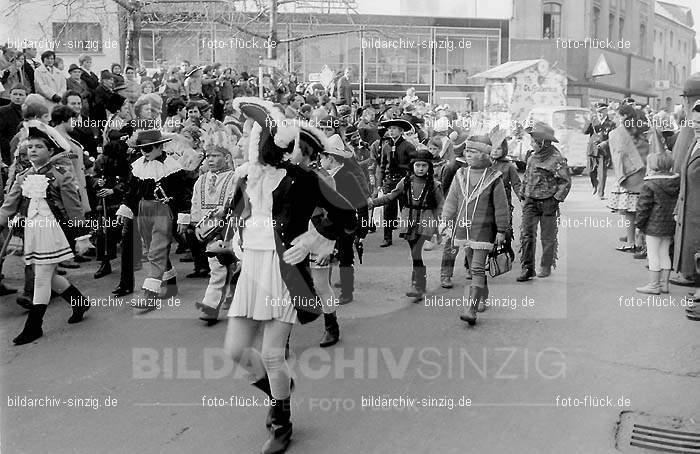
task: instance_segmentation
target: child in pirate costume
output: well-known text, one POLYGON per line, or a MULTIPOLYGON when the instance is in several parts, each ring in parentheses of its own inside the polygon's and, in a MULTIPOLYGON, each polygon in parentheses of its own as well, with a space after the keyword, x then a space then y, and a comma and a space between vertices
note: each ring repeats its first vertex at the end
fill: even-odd
POLYGON ((13 341, 17 346, 34 341, 43 335, 42 326, 43 318, 53 290, 72 305, 72 314, 67 323, 73 324, 82 321, 84 313, 89 309, 89 301, 65 278, 56 274, 57 264, 74 257, 75 234, 81 229, 78 222, 84 220, 79 192, 71 171, 72 166, 65 153, 70 150, 70 143, 54 129, 37 121, 28 121, 26 125, 28 141, 28 156, 33 166, 18 175, 0 210, 0 226, 6 227, 10 216, 19 213, 24 222, 24 250, 25 264, 35 266, 33 304, 30 310, 23 330, 13 341))
POLYGON ((94 177, 91 182, 99 200, 97 211, 99 214, 100 224, 96 234, 96 255, 101 264, 93 278, 98 279, 112 273, 111 260, 116 258, 117 246, 120 241, 122 230, 116 221, 116 212, 127 189, 127 184, 130 174, 130 165, 127 158, 128 146, 125 141, 130 136, 131 128, 129 127, 125 130, 113 130, 108 133, 108 142, 104 145, 103 153, 98 156, 94 166, 94 177))
POLYGON ((125 218, 136 219, 141 238, 148 251, 149 271, 142 287, 145 291, 143 298, 132 301, 132 307, 152 309, 160 306, 160 298, 169 298, 177 295, 176 273, 169 259, 170 248, 177 219, 189 213, 191 200, 190 190, 185 181, 185 173, 180 163, 164 153, 163 144, 169 140, 162 137, 160 130, 140 130, 136 134, 134 147, 143 155, 132 164, 132 176, 122 204, 116 212, 121 222, 125 218))
POLYGON ((224 350, 240 365, 252 373, 255 386, 273 399, 268 418, 270 437, 263 446, 262 454, 284 453, 290 442, 292 431, 290 400, 291 386, 289 371, 285 358, 285 345, 292 327, 297 321, 303 324, 315 320, 321 312, 321 305, 311 278, 308 255, 322 237, 333 240, 341 234, 351 234, 357 225, 355 212, 350 203, 322 181, 315 173, 293 163, 300 159, 293 157, 298 129, 285 123, 284 115, 269 102, 256 98, 243 97, 234 99, 234 103, 246 115, 257 122, 251 131, 248 163, 236 171, 240 177, 231 207, 238 229, 233 243, 242 247, 242 267, 230 311, 224 350), (308 231, 308 225, 315 208, 320 206, 328 212, 328 221, 319 232, 308 231), (261 354, 252 348, 258 330, 262 326, 263 330, 261 354))
MULTIPOLYGON (((225 205, 232 200, 236 184, 234 171, 230 164, 230 151, 234 145, 227 131, 223 128, 208 130, 202 137, 202 147, 206 154, 205 162, 209 170, 200 176, 194 185, 189 218, 185 215, 180 221, 187 221, 191 227, 196 226, 195 233, 200 242, 206 242, 207 249, 211 250, 219 238, 225 220, 223 216, 225 205)), ((210 327, 218 321, 219 309, 233 294, 229 291, 238 263, 228 263, 212 253, 208 258, 210 273, 209 282, 201 302, 196 303, 196 307, 202 312, 201 320, 206 321, 210 327)), ((183 224, 179 224, 178 229, 182 230, 183 224)))
POLYGON ((424 243, 438 232, 438 217, 442 210, 444 198, 440 183, 433 178, 433 156, 425 146, 421 145, 419 150, 413 154, 410 165, 413 172, 400 180, 396 186, 389 194, 369 200, 371 206, 382 206, 400 199, 402 207, 402 217, 407 222, 405 230, 400 234, 409 244, 412 260, 412 282, 411 289, 405 295, 415 298, 414 302, 420 301, 426 291, 427 279, 426 267, 423 262, 422 253, 424 243))
POLYGON ((505 242, 505 235, 510 227, 510 212, 500 171, 491 168, 491 145, 488 136, 472 136, 467 141, 465 155, 468 166, 457 171, 446 198, 441 217, 446 223, 446 236, 453 238, 453 244, 466 247, 471 271, 471 284, 468 297, 469 304, 460 318, 473 326, 476 322, 476 313, 485 309, 485 302, 488 297, 488 289, 485 272, 486 258, 495 246, 505 242))

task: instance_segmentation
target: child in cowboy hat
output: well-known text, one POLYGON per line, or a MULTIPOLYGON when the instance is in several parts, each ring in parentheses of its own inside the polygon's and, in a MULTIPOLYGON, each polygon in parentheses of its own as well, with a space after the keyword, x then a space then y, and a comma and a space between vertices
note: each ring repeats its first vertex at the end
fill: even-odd
POLYGON ((86 297, 65 278, 56 274, 58 263, 73 258, 76 242, 75 235, 83 229, 78 224, 84 220, 84 216, 77 187, 74 182, 70 162, 58 157, 71 148, 68 142, 54 129, 36 120, 31 120, 24 125, 27 130, 28 154, 32 167, 18 175, 0 210, 0 226, 6 227, 10 216, 19 212, 24 222, 24 251, 25 263, 35 267, 33 304, 30 309, 23 331, 13 341, 17 346, 34 341, 43 335, 42 327, 43 317, 50 299, 52 290, 61 295, 72 306, 72 314, 67 323, 74 324, 83 320, 83 316, 90 306, 86 297))
POLYGON ((348 149, 338 134, 334 134, 328 140, 328 147, 320 155, 321 166, 334 178, 336 190, 349 201, 356 210, 360 221, 360 225, 353 235, 342 235, 338 240, 336 246, 338 253, 341 294, 339 298, 341 304, 347 304, 353 300, 354 284, 354 256, 353 245, 356 239, 362 240, 366 235, 369 224, 368 209, 366 201, 369 195, 369 187, 364 175, 354 158, 354 153, 348 149))
POLYGON ((438 233, 438 217, 442 210, 444 199, 440 183, 433 178, 433 156, 424 145, 414 153, 410 162, 412 173, 400 180, 392 191, 386 195, 369 199, 370 207, 385 205, 398 199, 402 199, 402 217, 407 223, 405 228, 400 235, 408 242, 412 259, 412 282, 411 289, 405 295, 415 298, 414 302, 419 302, 426 292, 427 280, 426 266, 423 262, 422 253, 424 243, 431 239, 433 235, 438 233))

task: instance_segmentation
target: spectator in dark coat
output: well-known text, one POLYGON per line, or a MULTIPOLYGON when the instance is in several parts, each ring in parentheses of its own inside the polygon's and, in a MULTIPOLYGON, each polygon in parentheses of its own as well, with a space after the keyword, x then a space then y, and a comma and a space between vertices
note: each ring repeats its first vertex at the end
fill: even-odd
POLYGON ((10 93, 10 104, 0 108, 0 155, 4 163, 9 166, 12 161, 12 157, 10 143, 11 139, 15 136, 22 121, 22 106, 27 94, 27 88, 22 85, 15 85, 9 89, 10 93))

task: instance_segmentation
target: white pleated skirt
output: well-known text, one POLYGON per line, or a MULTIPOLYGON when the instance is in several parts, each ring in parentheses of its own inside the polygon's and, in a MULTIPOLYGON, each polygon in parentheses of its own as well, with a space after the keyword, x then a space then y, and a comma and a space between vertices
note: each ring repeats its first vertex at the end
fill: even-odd
POLYGON ((228 315, 230 317, 244 317, 260 321, 264 321, 273 319, 292 324, 297 323, 297 315, 288 289, 282 279, 279 267, 279 256, 275 250, 255 250, 247 249, 243 252, 241 272, 235 291, 228 315))
POLYGON ((29 265, 34 264, 55 264, 72 259, 74 255, 64 233, 56 219, 50 214, 38 213, 31 218, 27 218, 24 230, 24 256, 25 264, 29 265))

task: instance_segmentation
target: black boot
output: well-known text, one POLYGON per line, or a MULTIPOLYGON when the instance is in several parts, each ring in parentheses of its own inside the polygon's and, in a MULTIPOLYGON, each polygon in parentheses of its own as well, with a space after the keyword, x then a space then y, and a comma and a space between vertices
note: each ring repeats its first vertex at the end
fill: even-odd
POLYGON ((339 267, 339 271, 341 284, 341 293, 339 299, 339 304, 342 305, 349 303, 353 300, 354 284, 354 268, 351 264, 351 266, 347 266, 339 267))
POLYGON ((413 286, 411 291, 407 292, 407 296, 416 298, 417 303, 424 295, 426 290, 427 280, 427 276, 425 270, 417 269, 419 270, 414 270, 413 286))
POLYGON ((29 343, 43 336, 42 326, 43 318, 47 308, 47 305, 33 305, 28 314, 23 331, 12 341, 16 345, 21 345, 29 343))
POLYGON ((521 274, 516 280, 519 282, 523 282, 528 281, 532 279, 532 277, 535 277, 535 272, 534 270, 529 268, 524 268, 526 269, 523 269, 521 274))
MULTIPOLYGON (((269 380, 267 374, 265 377, 255 382, 251 383, 251 385, 261 390, 267 395, 270 400, 274 400, 273 399, 271 392, 269 380)), ((269 430, 272 426, 273 412, 272 407, 270 407, 266 417, 266 426, 269 430)), ((290 378, 290 392, 294 390, 294 380, 290 378)))
POLYGON ((291 412, 291 405, 290 398, 274 400, 272 407, 272 425, 270 429, 270 437, 265 443, 262 448, 261 454, 280 454, 285 452, 290 444, 292 433, 291 412))
POLYGON ((74 286, 72 285, 60 295, 64 300, 68 302, 71 307, 73 312, 71 316, 68 320, 69 325, 81 322, 83 319, 84 314, 90 307, 89 300, 74 286))
POLYGON ((112 273, 111 264, 109 260, 103 260, 99 268, 94 275, 94 279, 98 279, 103 277, 112 273))
POLYGON ((469 305, 465 309, 464 313, 460 317, 461 320, 467 322, 471 326, 476 325, 477 315, 477 307, 481 292, 481 288, 473 286, 470 286, 470 291, 469 295, 468 300, 469 305))
POLYGON ((176 277, 173 277, 165 281, 165 292, 161 297, 161 298, 166 299, 176 296, 178 293, 178 289, 177 284, 176 277))
POLYGON ((337 320, 336 313, 325 314, 324 312, 325 331, 322 339, 320 343, 320 347, 325 348, 336 344, 339 340, 339 326, 337 320))

